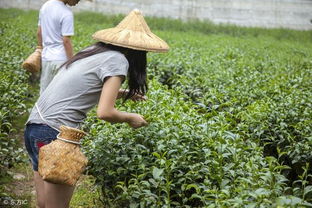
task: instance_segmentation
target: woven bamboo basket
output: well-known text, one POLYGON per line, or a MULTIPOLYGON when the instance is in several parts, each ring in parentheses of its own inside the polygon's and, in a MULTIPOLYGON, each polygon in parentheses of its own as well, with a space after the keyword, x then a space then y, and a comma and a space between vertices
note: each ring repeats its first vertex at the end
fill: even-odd
POLYGON ((38 73, 40 71, 41 67, 41 57, 42 47, 38 46, 37 45, 37 49, 22 63, 22 67, 28 71, 32 73, 38 73))
POLYGON ((79 144, 71 143, 67 141, 64 141, 64 139, 78 143, 86 134, 86 133, 80 130, 73 128, 65 126, 60 126, 60 133, 58 136, 59 139, 54 140, 51 143, 40 148, 39 153, 39 173, 43 180, 53 183, 74 186, 78 180, 85 168, 87 164, 87 159, 81 151, 79 144))

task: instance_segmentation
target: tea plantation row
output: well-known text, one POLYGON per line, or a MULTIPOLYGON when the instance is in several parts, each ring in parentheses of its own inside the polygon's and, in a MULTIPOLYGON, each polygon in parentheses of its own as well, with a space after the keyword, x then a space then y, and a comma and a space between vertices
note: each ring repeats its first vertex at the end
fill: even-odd
MULTIPOLYGON (((287 207, 300 207, 300 199, 311 200, 311 108, 311 52, 305 46, 295 42, 277 42, 271 38, 237 38, 221 35, 207 36, 200 34, 158 32, 171 41, 172 51, 167 55, 150 55, 149 68, 154 78, 171 88, 170 94, 161 94, 167 90, 156 85, 148 97, 154 101, 142 104, 139 112, 151 119, 151 126, 134 133, 116 125, 103 127, 103 123, 91 119, 88 124, 95 130, 87 144, 87 151, 92 162, 90 172, 98 177, 98 182, 103 187, 103 202, 114 204, 120 207, 273 207, 280 205, 287 207), (153 98, 153 91, 157 91, 160 98, 153 98), (288 49, 287 44, 292 44, 297 49, 288 49), (289 194, 298 198, 285 197, 289 194), (113 136, 110 132, 117 132, 113 136)), ((135 111, 136 107, 130 106, 125 109, 135 111)))
POLYGON ((34 38, 31 30, 25 26, 18 27, 19 21, 23 17, 13 20, 8 15, 1 10, 0 33, 0 43, 1 47, 0 54, 0 92, 1 96, 0 105, 0 176, 2 177, 6 172, 7 168, 12 167, 13 164, 22 160, 22 154, 23 150, 18 145, 21 138, 17 138, 15 135, 16 130, 12 124, 23 114, 26 112, 26 104, 29 93, 28 75, 20 66, 26 54, 30 53, 32 50, 32 46, 34 43, 34 38))
POLYGON ((227 117, 227 121, 230 125, 230 130, 249 139, 259 140, 265 148, 265 155, 271 155, 277 157, 283 163, 293 168, 287 174, 288 178, 295 179, 303 172, 303 167, 307 165, 312 166, 312 157, 310 153, 312 149, 312 112, 311 108, 312 88, 312 64, 311 43, 290 41, 289 40, 277 41, 270 37, 256 38, 236 38, 221 36, 211 36, 180 34, 175 39, 181 38, 185 41, 174 42, 175 49, 165 59, 161 59, 156 56, 152 60, 151 66, 155 74, 159 74, 162 82, 173 88, 181 86, 190 99, 196 103, 200 112, 206 114, 210 120, 214 120, 218 115, 223 114, 227 117))
MULTIPOLYGON (((283 30, 267 30, 255 28, 240 28, 232 26, 218 26, 202 23, 188 24, 170 20, 146 18, 153 30, 167 41, 172 49, 168 54, 149 54, 149 86, 148 101, 140 103, 129 102, 118 105, 120 110, 138 112, 145 116, 150 124, 145 128, 133 130, 125 124, 116 124, 112 125, 97 119, 94 111, 90 113, 84 127, 89 133, 89 137, 84 140, 83 148, 90 161, 87 173, 95 176, 97 184, 101 187, 103 205, 111 207, 301 207, 309 207, 311 200, 311 126, 311 43, 307 41, 312 33, 283 30), (194 31, 185 31, 189 27, 194 31)), ((21 62, 35 47, 35 34, 37 19, 37 11, 1 10, 1 44, 6 49, 1 51, 1 85, 6 86, 2 92, 12 96, 2 96, 1 105, 6 105, 7 124, 10 128, 2 127, 4 133, 0 145, 10 149, 13 144, 3 142, 11 128, 12 119, 24 111, 27 92, 27 74, 19 67, 21 62)), ((73 39, 76 51, 92 43, 91 34, 97 30, 114 25, 123 17, 119 16, 110 17, 91 13, 80 13, 75 16, 75 30, 77 35, 73 39)), ((11 156, 4 152, 0 152, 7 164, 13 163, 8 158, 20 154, 9 151, 11 156)))

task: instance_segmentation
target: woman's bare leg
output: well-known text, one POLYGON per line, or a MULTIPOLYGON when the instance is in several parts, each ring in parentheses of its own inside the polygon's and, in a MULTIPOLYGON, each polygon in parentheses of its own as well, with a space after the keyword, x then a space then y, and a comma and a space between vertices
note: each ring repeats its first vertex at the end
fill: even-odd
POLYGON ((37 171, 34 171, 34 176, 35 186, 37 202, 36 201, 37 207, 41 208, 45 208, 45 204, 44 189, 44 182, 41 177, 37 171))
POLYGON ((46 196, 45 199, 45 208, 68 208, 70 203, 71 198, 75 187, 73 186, 63 185, 59 184, 55 184, 44 181, 44 195, 46 196))

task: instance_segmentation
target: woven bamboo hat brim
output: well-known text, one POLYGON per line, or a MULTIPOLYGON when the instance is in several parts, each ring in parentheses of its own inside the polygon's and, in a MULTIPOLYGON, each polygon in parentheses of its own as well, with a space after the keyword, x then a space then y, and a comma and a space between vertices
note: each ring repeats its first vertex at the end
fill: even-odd
POLYGON ((148 51, 153 52, 168 52, 169 48, 168 44, 160 38, 152 33, 140 11, 136 9, 128 14, 116 27, 102 30, 98 31, 92 35, 93 39, 106 43, 127 48, 138 50, 148 51))

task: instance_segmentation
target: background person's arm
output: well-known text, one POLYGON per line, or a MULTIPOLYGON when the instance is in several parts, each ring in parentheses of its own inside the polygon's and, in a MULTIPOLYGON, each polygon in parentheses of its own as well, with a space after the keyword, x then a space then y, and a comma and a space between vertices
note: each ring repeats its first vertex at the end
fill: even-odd
POLYGON ((38 26, 37 33, 37 46, 41 47, 42 49, 43 44, 42 43, 42 39, 41 26, 38 26))
POLYGON ((63 43, 65 50, 67 58, 68 59, 70 59, 73 55, 73 48, 71 40, 71 36, 63 36, 63 43))

